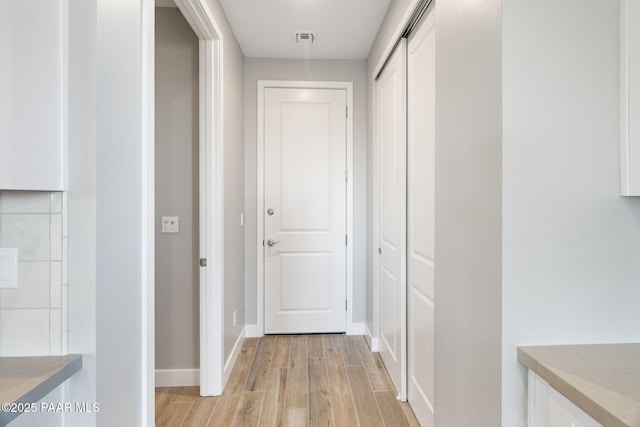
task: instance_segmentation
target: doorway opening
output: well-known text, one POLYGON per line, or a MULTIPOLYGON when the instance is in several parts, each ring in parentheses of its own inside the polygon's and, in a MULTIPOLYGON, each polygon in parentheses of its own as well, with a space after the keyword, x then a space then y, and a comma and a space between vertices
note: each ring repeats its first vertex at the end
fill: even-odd
POLYGON ((199 221, 199 55, 198 39, 178 8, 156 7, 155 44, 155 276, 155 349, 156 387, 199 385, 199 240, 200 236, 199 221))
MULTIPOLYGON (((190 349, 199 352, 199 369, 188 369, 175 375, 200 386, 200 396, 220 395, 231 368, 225 369, 223 362, 223 287, 223 254, 224 232, 222 217, 223 178, 221 86, 222 70, 222 40, 220 28, 215 21, 212 13, 204 0, 174 0, 177 7, 197 38, 198 72, 197 109, 197 152, 198 174, 190 176, 192 199, 199 201, 192 204, 191 220, 195 220, 197 211, 197 226, 191 223, 191 230, 197 228, 197 250, 193 241, 190 265, 198 271, 197 276, 191 269, 192 277, 197 279, 197 292, 192 292, 192 305, 197 302, 198 318, 190 318, 192 331, 200 330, 196 333, 199 350, 194 346, 190 349), (193 187, 193 182, 197 182, 197 198, 193 187)), ((166 226, 176 226, 176 221, 168 217, 166 226)), ((191 145, 191 160, 197 157, 191 145)), ((156 312, 157 316, 165 315, 159 308, 156 312)), ((159 228, 166 221, 160 219, 159 228)), ((164 191, 160 186, 158 193, 164 191)))

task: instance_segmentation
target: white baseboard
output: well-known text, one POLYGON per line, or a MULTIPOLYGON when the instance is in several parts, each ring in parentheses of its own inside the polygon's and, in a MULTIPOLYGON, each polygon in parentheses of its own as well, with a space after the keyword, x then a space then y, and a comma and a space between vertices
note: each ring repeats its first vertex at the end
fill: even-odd
POLYGON ((347 330, 346 334, 349 335, 365 335, 366 333, 366 323, 362 322, 354 322, 348 325, 347 326, 347 330))
POLYGON ((224 366, 222 384, 224 390, 225 386, 233 368, 237 360, 241 350, 246 334, 247 326, 245 326, 240 333, 236 341, 229 357, 224 366))
POLYGON ((369 329, 367 324, 365 322, 365 339, 370 348, 372 352, 379 352, 380 350, 380 342, 378 337, 373 337, 373 336, 369 329))
POLYGON ((197 386, 200 384, 200 369, 171 369, 167 370, 155 370, 155 387, 174 387, 197 386))
POLYGON ((263 335, 259 330, 257 324, 252 324, 250 325, 246 325, 245 328, 245 336, 248 338, 262 337, 263 335))

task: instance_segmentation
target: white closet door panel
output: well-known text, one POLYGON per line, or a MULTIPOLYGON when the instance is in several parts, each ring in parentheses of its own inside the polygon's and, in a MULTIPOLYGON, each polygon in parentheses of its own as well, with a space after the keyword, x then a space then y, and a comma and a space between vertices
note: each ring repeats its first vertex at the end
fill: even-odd
POLYGON ((432 9, 408 42, 408 140, 408 164, 407 168, 408 204, 408 371, 408 401, 422 426, 434 426, 434 319, 435 305, 434 284, 435 262, 435 223, 434 219, 435 201, 435 61, 435 14, 432 9))
POLYGON ((409 356, 408 377, 408 401, 421 425, 427 427, 434 425, 434 340, 434 308, 432 300, 428 297, 410 286, 408 310, 410 314, 408 341, 409 356))
POLYGON ((382 343, 381 356, 398 394, 402 400, 406 400, 406 197, 406 41, 402 40, 377 81, 377 120, 379 140, 378 151, 379 172, 378 207, 379 262, 378 273, 380 335, 382 343))

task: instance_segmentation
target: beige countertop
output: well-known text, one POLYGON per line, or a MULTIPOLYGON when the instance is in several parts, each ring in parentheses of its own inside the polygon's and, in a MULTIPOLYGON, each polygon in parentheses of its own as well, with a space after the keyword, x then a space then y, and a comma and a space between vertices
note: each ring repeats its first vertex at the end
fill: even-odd
POLYGON ((518 347, 518 360, 537 374, 554 388, 606 427, 640 427, 640 343, 626 344, 564 345, 522 347, 518 347))
MULTIPOLYGON (((62 356, 20 357, 0 357, 0 403, 26 403, 37 402, 82 368, 82 356, 75 354, 62 356)), ((0 425, 5 425, 21 414, 14 412, 0 410, 0 425)))

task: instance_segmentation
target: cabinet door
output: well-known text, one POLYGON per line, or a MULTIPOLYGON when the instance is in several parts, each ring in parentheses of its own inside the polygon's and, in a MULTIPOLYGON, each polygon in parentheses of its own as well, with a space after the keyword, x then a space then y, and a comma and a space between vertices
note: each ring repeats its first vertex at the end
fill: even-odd
POLYGON ((640 0, 621 0, 620 6, 621 50, 621 80, 620 95, 621 101, 620 108, 621 122, 620 142, 622 195, 629 196, 640 196, 640 0))
POLYGON ((28 1, 0 1, 0 57, 2 61, 0 72, 0 189, 45 190, 64 190, 64 152, 66 109, 65 101, 66 73, 66 9, 64 0, 32 0, 28 1))
POLYGON ((529 384, 528 399, 529 403, 528 414, 528 427, 603 427, 602 425, 581 409, 557 391, 531 370, 529 370, 529 384))

